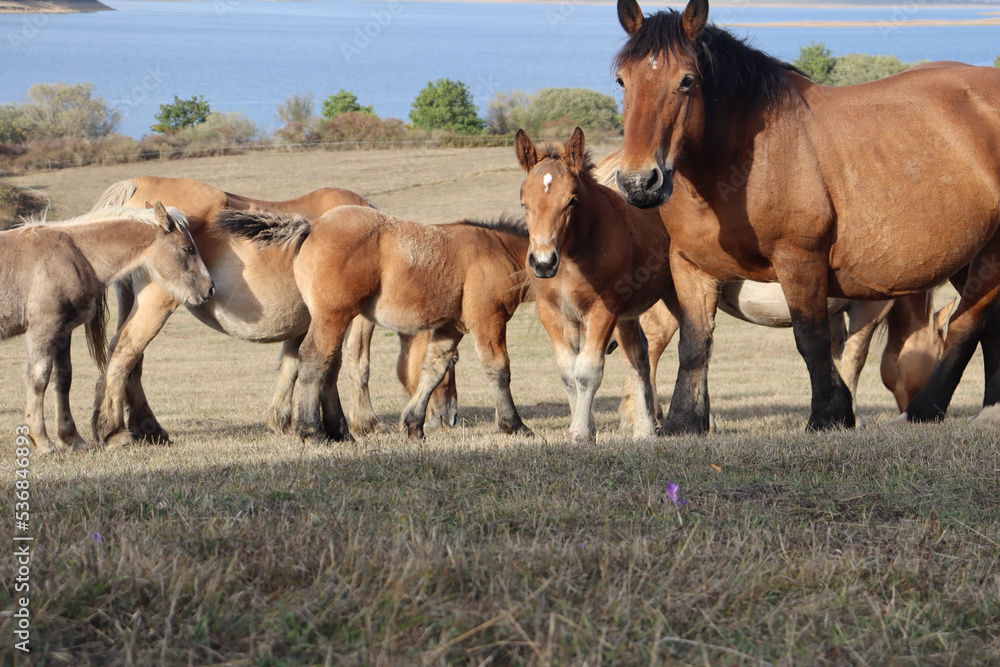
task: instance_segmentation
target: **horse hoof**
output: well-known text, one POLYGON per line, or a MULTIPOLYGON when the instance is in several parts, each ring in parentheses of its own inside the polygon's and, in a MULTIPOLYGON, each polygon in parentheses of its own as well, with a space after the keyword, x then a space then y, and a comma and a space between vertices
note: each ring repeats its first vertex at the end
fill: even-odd
POLYGON ((87 441, 75 431, 74 433, 64 434, 66 435, 60 434, 60 439, 63 444, 68 447, 75 450, 81 450, 87 448, 87 441))
POLYGON ((406 424, 407 436, 410 440, 423 440, 425 437, 424 431, 422 426, 418 424, 410 425, 412 424, 406 424))
POLYGON ((131 444, 132 440, 130 433, 123 429, 112 434, 105 438, 103 444, 105 449, 110 449, 121 448, 131 444))
POLYGON ((271 432, 277 435, 285 435, 291 432, 292 421, 291 414, 282 414, 272 413, 268 416, 266 424, 271 432))
POLYGON ((129 430, 133 438, 138 441, 143 441, 152 444, 169 444, 170 440, 169 435, 163 427, 154 419, 147 419, 138 424, 132 423, 129 424, 129 430))

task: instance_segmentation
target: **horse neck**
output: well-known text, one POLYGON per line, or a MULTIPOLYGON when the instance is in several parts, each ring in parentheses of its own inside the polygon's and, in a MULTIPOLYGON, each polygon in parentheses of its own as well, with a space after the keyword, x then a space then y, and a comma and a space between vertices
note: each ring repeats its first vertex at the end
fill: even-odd
POLYGON ((511 294, 517 294, 520 303, 532 299, 533 295, 530 291, 530 283, 527 279, 525 269, 530 239, 508 231, 494 230, 493 235, 506 251, 506 257, 499 254, 490 255, 494 260, 502 263, 501 271, 510 277, 513 287, 522 289, 512 289, 511 294))
POLYGON ((69 235, 77 247, 93 268, 99 281, 106 285, 116 281, 140 267, 144 264, 144 252, 156 238, 159 232, 159 228, 145 223, 131 220, 116 220, 111 221, 51 227, 69 235))
POLYGON ((618 220, 619 216, 610 198, 613 194, 601 186, 594 180, 582 175, 580 179, 583 186, 576 191, 579 200, 573 211, 570 221, 571 234, 566 238, 564 246, 560 251, 563 256, 574 261, 591 260, 594 256, 594 248, 612 248, 620 243, 623 221, 618 220))

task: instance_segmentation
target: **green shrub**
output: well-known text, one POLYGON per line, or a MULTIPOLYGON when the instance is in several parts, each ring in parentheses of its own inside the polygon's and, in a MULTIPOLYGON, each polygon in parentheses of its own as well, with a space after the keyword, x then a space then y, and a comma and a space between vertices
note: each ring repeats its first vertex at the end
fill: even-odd
POLYGON ((1000 68, 1000 55, 998 55, 994 61, 993 66, 997 68, 1000 68))
POLYGON ((826 47, 825 43, 812 41, 806 46, 800 46, 800 55, 792 64, 820 84, 827 85, 831 83, 830 75, 837 62, 837 58, 833 56, 831 51, 826 47))
POLYGON ((354 93, 341 88, 338 93, 327 96, 323 99, 321 114, 324 119, 331 120, 345 113, 361 113, 374 116, 373 105, 366 106, 362 106, 358 103, 358 99, 354 93))
POLYGON ((109 107, 103 99, 93 95, 94 85, 88 82, 79 84, 52 83, 35 84, 29 88, 27 102, 20 108, 27 126, 26 135, 32 137, 57 138, 68 137, 95 138, 105 136, 116 128, 121 119, 120 112, 109 107))
POLYGON ((870 55, 866 54, 849 54, 838 58, 830 76, 831 85, 841 86, 863 83, 875 80, 904 71, 918 63, 903 63, 895 56, 870 55))
POLYGON ((622 119, 616 102, 613 97, 596 91, 580 88, 545 88, 540 90, 534 98, 531 105, 531 118, 534 131, 561 136, 568 135, 577 125, 587 132, 598 133, 620 132, 622 128, 622 119))
POLYGON ((409 117, 414 127, 433 130, 438 129, 447 130, 463 134, 478 134, 483 131, 485 122, 478 117, 477 109, 473 102, 471 93, 465 83, 448 79, 440 79, 436 82, 430 82, 422 89, 413 103, 409 117))
POLYGON ((164 134, 173 132, 205 122, 211 112, 209 104, 203 97, 197 95, 189 99, 182 100, 174 93, 174 102, 169 104, 160 104, 160 110, 155 117, 157 123, 151 126, 151 130, 164 134))
POLYGON ((30 124, 27 119, 23 110, 14 104, 4 104, 0 106, 0 143, 20 144, 25 140, 30 124))

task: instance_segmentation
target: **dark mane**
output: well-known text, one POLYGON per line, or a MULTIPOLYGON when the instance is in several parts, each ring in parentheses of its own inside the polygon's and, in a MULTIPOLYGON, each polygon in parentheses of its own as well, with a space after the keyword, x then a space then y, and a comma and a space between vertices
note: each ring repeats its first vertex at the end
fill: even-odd
POLYGON ((507 233, 523 238, 529 238, 529 234, 525 218, 519 218, 509 214, 503 214, 495 218, 488 220, 464 220, 458 223, 495 231, 507 233))
POLYGON ((683 54, 696 59, 703 83, 706 118, 706 137, 719 136, 718 129, 735 113, 745 115, 765 106, 772 110, 790 94, 791 88, 786 75, 790 71, 802 74, 798 69, 750 46, 727 31, 714 25, 707 26, 693 44, 683 32, 682 15, 673 9, 646 16, 640 27, 628 40, 612 61, 615 68, 635 63, 652 55, 665 54, 683 54))

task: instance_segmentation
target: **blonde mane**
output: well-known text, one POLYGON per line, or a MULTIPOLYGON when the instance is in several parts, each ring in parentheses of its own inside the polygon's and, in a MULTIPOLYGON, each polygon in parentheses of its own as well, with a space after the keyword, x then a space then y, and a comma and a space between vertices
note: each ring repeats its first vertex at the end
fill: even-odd
MULTIPOLYGON (((159 226, 153 209, 121 206, 96 209, 82 215, 62 221, 51 221, 47 219, 47 214, 23 218, 22 228, 44 226, 70 226, 101 223, 129 218, 153 226, 159 226)), ((171 206, 166 206, 167 213, 176 225, 184 229, 188 229, 189 223, 188 218, 181 210, 171 206)))

